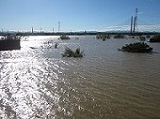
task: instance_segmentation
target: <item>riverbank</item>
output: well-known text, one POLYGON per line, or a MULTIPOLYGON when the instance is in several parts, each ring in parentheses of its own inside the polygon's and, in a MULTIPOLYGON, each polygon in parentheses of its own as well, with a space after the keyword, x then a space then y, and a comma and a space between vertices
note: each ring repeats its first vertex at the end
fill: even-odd
POLYGON ((152 35, 159 34, 159 32, 139 32, 132 34, 134 33, 124 32, 90 32, 84 31, 86 32, 37 32, 33 33, 29 32, 14 32, 10 33, 6 32, 0 32, 0 36, 3 36, 9 34, 13 34, 25 36, 38 36, 53 35, 57 36, 64 35, 93 35, 104 34, 115 35, 119 34, 126 35, 135 36, 148 35, 152 35))

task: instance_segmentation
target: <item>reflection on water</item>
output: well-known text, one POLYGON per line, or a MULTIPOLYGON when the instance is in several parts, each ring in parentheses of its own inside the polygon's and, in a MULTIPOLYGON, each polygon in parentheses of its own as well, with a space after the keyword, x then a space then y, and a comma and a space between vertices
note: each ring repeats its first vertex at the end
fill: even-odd
MULTIPOLYGON (((160 118, 160 101, 159 103, 160 96, 160 61, 159 63, 160 53, 147 54, 126 53, 116 50, 123 45, 135 41, 134 39, 109 39, 104 42, 100 40, 96 40, 93 36, 81 36, 76 40, 77 36, 71 38, 71 40, 63 41, 58 40, 58 37, 49 36, 37 37, 33 37, 33 36, 21 41, 22 48, 18 51, 0 51, 0 119, 58 119, 60 118, 69 119, 73 118, 78 119, 145 119, 156 119, 160 118), (72 47, 73 49, 79 47, 84 50, 85 55, 83 59, 66 58, 62 58, 61 54, 63 53, 65 46, 72 47), (54 48, 55 43, 58 43, 58 49, 54 48)), ((156 52, 160 52, 159 44, 150 44, 156 52)))

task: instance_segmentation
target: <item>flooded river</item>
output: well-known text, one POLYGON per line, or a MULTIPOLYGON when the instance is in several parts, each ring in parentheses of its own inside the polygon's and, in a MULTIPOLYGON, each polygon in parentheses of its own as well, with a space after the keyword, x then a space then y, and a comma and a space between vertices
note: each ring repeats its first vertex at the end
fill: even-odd
POLYGON ((148 43, 152 48, 153 46, 154 53, 148 54, 144 53, 129 53, 116 50, 125 44, 138 41, 135 39, 131 39, 127 38, 123 39, 108 39, 105 41, 95 39, 95 36, 72 36, 70 40, 66 40, 62 41, 58 39, 58 36, 31 36, 21 40, 21 50, 9 51, 0 51, 0 119, 160 119, 160 44, 156 43, 152 44, 148 43), (82 58, 65 58, 61 56, 66 46, 75 49, 79 47, 84 51, 85 56, 82 58), (55 43, 58 43, 58 48, 54 48, 55 43))

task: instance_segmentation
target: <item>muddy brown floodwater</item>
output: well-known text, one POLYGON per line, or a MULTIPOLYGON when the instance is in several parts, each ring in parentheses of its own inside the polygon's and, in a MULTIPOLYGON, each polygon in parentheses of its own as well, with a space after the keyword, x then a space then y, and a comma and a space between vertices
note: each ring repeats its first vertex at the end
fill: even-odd
POLYGON ((156 43, 152 44, 148 43, 156 53, 147 54, 145 53, 130 53, 118 51, 117 49, 128 43, 136 42, 136 39, 107 39, 104 41, 95 39, 95 36, 71 36, 71 40, 63 41, 59 40, 57 36, 32 36, 21 41, 21 50, 7 51, 0 51, 0 119, 159 119, 160 117, 160 45, 156 43), (63 53, 65 46, 75 49, 79 46, 84 52, 85 56, 81 59, 77 58, 63 58, 61 54, 63 53), (55 43, 58 43, 58 48, 54 48, 55 43))

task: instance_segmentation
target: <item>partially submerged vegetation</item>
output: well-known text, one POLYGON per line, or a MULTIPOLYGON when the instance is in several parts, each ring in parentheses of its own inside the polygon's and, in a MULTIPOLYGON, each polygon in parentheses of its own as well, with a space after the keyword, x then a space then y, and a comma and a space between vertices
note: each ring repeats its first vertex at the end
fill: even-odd
POLYGON ((72 57, 79 58, 83 57, 84 53, 83 55, 83 50, 81 53, 80 48, 78 48, 74 51, 71 49, 67 47, 66 47, 64 52, 65 53, 61 55, 64 57, 72 57))
POLYGON ((104 42, 106 38, 109 39, 110 37, 110 35, 108 34, 103 33, 101 34, 97 34, 96 37, 98 39, 102 39, 104 42))
POLYGON ((68 36, 63 34, 63 35, 60 36, 60 39, 63 40, 69 40, 71 38, 68 36))
POLYGON ((156 35, 154 35, 150 40, 150 42, 160 42, 160 34, 156 35))
POLYGON ((127 44, 120 49, 123 51, 130 52, 143 53, 148 53, 152 52, 153 48, 150 47, 150 46, 143 42, 139 42, 135 43, 127 44))
POLYGON ((125 38, 124 34, 119 34, 121 33, 117 34, 113 37, 116 38, 125 38))
POLYGON ((58 48, 58 43, 55 43, 54 47, 55 49, 58 48))
POLYGON ((0 42, 0 50, 11 50, 20 49, 20 40, 22 36, 16 35, 12 35, 8 34, 6 35, 1 37, 0 42))
POLYGON ((139 36, 140 41, 145 41, 146 39, 146 37, 141 35, 142 36, 139 36))
POLYGON ((2 36, 0 40, 20 40, 22 36, 18 35, 14 34, 16 35, 7 34, 7 35, 2 36))
POLYGON ((148 35, 147 34, 146 38, 150 38, 152 36, 148 35))

